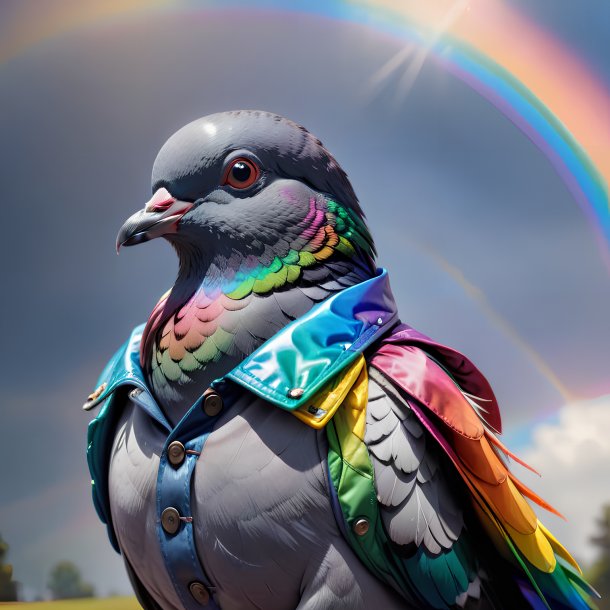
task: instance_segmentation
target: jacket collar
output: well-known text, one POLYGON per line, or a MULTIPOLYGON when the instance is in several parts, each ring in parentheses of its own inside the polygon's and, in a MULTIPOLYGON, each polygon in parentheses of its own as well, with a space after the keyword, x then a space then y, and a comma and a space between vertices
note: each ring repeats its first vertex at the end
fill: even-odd
MULTIPOLYGON (((343 290, 315 306, 308 312, 279 331, 225 376, 212 383, 216 387, 227 378, 284 409, 295 410, 311 399, 322 386, 351 363, 362 352, 397 322, 397 312, 386 269, 379 269, 373 278, 343 290)), ((167 427, 167 421, 148 388, 139 361, 139 350, 144 324, 133 329, 129 339, 108 363, 98 381, 98 388, 82 408, 89 410, 100 404, 120 386, 129 385, 137 388, 132 398, 155 419, 167 427)))
POLYGON ((390 288, 386 269, 379 269, 375 277, 341 291, 315 306, 307 313, 285 327, 255 351, 225 376, 283 409, 295 410, 312 399, 321 387, 347 366, 371 344, 388 330, 397 320, 396 306, 390 288))

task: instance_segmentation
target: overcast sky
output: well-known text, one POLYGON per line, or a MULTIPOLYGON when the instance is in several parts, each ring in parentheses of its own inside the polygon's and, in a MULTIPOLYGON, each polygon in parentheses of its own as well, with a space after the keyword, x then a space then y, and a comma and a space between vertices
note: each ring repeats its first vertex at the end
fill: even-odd
MULTIPOLYGON (((489 377, 502 405, 507 439, 549 474, 542 489, 556 507, 578 522, 566 535, 578 556, 591 559, 587 538, 593 516, 610 496, 607 435, 610 383, 610 281, 582 212, 539 150, 491 105, 432 62, 426 64, 407 98, 397 103, 395 78, 372 97, 365 94, 372 75, 401 48, 402 41, 364 27, 315 17, 243 11, 189 14, 168 12, 118 20, 69 31, 28 48, 0 65, 3 237, 0 243, 3 293, 0 423, 0 532, 10 544, 15 573, 29 595, 43 591, 49 569, 58 559, 74 559, 101 592, 129 590, 119 558, 111 551, 91 505, 85 455, 86 415, 79 409, 104 364, 135 324, 145 321, 157 298, 172 284, 176 266, 171 248, 159 240, 115 255, 114 240, 120 224, 149 198, 151 164, 164 140, 184 123, 214 111, 256 107, 277 112, 303 124, 320 137, 347 171, 366 212, 378 246, 380 263, 388 268, 403 320, 469 355, 489 377), (550 457, 559 440, 574 448, 567 466, 550 457), (584 512, 573 506, 569 496, 592 498, 584 512), (582 449, 593 456, 581 467, 582 449)), ((567 44, 610 85, 610 16, 606 1, 519 0, 513 3, 567 44)), ((0 7, 0 22, 10 29, 11 7, 0 7)))

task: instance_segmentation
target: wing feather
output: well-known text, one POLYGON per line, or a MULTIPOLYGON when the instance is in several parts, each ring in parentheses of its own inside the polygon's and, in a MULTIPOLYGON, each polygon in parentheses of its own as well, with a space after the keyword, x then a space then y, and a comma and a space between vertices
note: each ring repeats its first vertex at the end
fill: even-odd
POLYGON ((449 482, 438 467, 434 446, 428 442, 421 426, 412 413, 407 402, 396 393, 382 375, 370 368, 369 389, 365 440, 375 472, 375 482, 382 520, 392 542, 399 547, 413 545, 422 546, 435 556, 451 547, 463 529, 463 518, 450 490, 449 482))

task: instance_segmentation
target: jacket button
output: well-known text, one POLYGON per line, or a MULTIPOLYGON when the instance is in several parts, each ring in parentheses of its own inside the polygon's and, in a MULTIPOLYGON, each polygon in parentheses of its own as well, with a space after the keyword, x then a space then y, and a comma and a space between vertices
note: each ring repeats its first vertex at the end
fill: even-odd
POLYGON ((102 383, 96 390, 87 397, 87 402, 91 402, 95 400, 101 396, 107 386, 107 383, 102 383))
POLYGON ((185 458, 186 453, 184 445, 178 441, 174 441, 168 446, 167 453, 168 459, 172 466, 176 467, 180 466, 183 462, 185 458))
POLYGON ((361 536, 365 535, 369 530, 369 521, 364 518, 359 518, 353 525, 353 530, 356 535, 361 536))
POLYGON ((189 585, 189 590, 192 596, 200 605, 205 606, 209 603, 210 597, 209 592, 203 584, 199 582, 194 582, 189 585))
POLYGON ((203 409, 206 414, 210 417, 214 417, 220 413, 223 407, 223 403, 222 399, 218 394, 214 392, 210 392, 205 396, 203 405, 203 409))
POLYGON ((178 511, 173 507, 168 507, 162 512, 161 519, 161 524, 166 533, 171 534, 175 534, 180 527, 180 515, 178 511))
POLYGON ((134 399, 138 397, 143 391, 141 388, 137 387, 136 387, 129 392, 129 396, 134 399))

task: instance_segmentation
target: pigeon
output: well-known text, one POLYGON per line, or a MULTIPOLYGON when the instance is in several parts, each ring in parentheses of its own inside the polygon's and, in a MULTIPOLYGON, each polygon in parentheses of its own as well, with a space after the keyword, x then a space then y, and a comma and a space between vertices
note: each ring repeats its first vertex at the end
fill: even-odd
POLYGON ((522 462, 499 440, 502 419, 490 384, 467 357, 400 322, 386 269, 376 267, 376 250, 362 209, 345 172, 317 138, 300 125, 270 112, 247 110, 216 113, 187 124, 166 141, 153 164, 151 200, 120 227, 116 250, 162 237, 172 245, 180 263, 175 283, 109 362, 83 408, 100 410, 89 425, 87 453, 95 506, 115 549, 121 553, 138 599, 145 609, 300 610, 329 609, 590 609, 596 594, 569 553, 539 520, 530 503, 557 512, 512 474, 508 461, 522 462))

